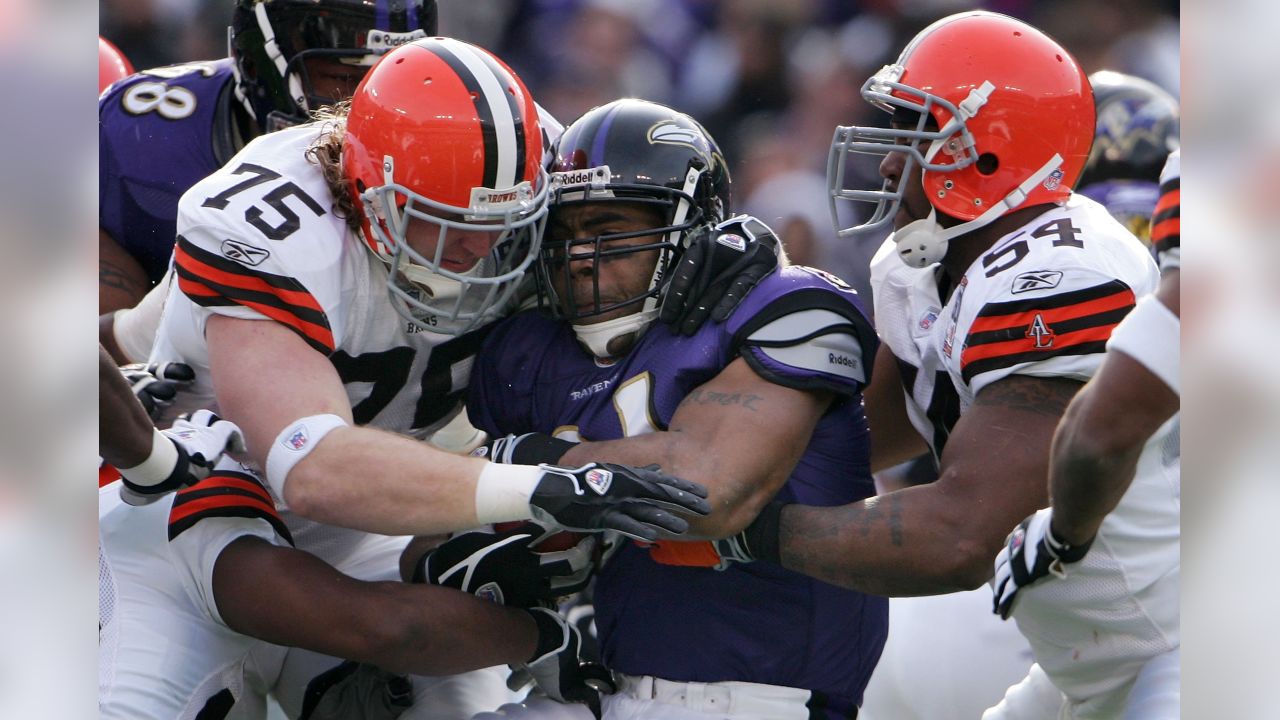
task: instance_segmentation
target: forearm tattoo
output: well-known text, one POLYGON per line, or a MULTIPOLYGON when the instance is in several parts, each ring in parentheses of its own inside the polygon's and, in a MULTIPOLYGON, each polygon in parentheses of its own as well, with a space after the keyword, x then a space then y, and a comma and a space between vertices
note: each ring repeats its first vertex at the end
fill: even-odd
POLYGON ((725 393, 696 389, 686 396, 685 401, 703 405, 713 405, 728 406, 737 405, 754 412, 759 410, 758 405, 759 401, 764 400, 761 396, 749 393, 725 393))
POLYGON ((135 282, 131 280, 129 274, 118 266, 108 261, 99 260, 99 285, 135 293, 141 293, 144 289, 135 282))

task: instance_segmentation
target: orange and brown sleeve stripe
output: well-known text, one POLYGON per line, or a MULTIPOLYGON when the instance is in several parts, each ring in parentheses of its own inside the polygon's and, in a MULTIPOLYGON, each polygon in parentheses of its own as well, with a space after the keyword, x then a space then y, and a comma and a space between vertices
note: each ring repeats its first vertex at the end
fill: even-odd
POLYGON ((1172 177, 1160 185, 1160 196, 1153 214, 1151 232, 1151 241, 1158 253, 1180 246, 1180 177, 1172 177))
POLYGON ((1135 307, 1135 296, 1131 288, 1117 279, 1093 287, 1041 298, 986 304, 971 326, 961 356, 961 374, 966 383, 982 373, 1059 356, 1102 353, 1113 329, 1135 307), (1041 331, 1037 337, 1037 321, 1041 331))
POLYGON ((331 327, 323 309, 311 293, 295 278, 259 271, 205 250, 179 235, 175 248, 175 263, 180 289, 194 302, 204 307, 238 305, 252 309, 292 329, 314 348, 327 355, 334 351, 335 343, 331 327))
POLYGON ((289 530, 277 511, 270 495, 258 480, 248 474, 228 471, 219 471, 198 483, 177 493, 170 513, 168 525, 168 536, 171 541, 201 520, 213 517, 239 517, 266 520, 289 544, 294 543, 289 530))

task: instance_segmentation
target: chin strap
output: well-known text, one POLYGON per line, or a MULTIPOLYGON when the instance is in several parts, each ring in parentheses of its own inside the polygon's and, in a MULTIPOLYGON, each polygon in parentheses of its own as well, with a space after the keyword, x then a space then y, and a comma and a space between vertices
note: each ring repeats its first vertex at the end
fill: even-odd
POLYGON ((940 227, 936 219, 936 209, 931 209, 928 217, 913 221, 894 233, 893 237, 899 257, 909 266, 922 268, 941 261, 945 256, 951 239, 987 226, 1008 212, 1020 206, 1034 189, 1060 167, 1063 161, 1060 155, 1055 153, 1049 161, 1001 200, 975 219, 947 228, 940 227))
POLYGON ((573 329, 579 342, 596 357, 602 359, 613 357, 607 348, 612 339, 629 334, 642 332, 658 317, 658 310, 653 308, 610 320, 589 325, 574 325, 573 329))

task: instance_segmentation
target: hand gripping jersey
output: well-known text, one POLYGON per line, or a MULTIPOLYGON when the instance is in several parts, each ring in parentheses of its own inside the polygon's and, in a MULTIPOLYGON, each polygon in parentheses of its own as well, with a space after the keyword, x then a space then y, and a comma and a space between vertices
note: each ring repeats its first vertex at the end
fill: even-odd
MULTIPOLYGON (((456 337, 416 331, 393 310, 387 297, 388 273, 332 210, 332 198, 319 169, 303 155, 323 129, 315 124, 283 130, 257 138, 220 170, 192 187, 180 202, 175 262, 178 281, 170 292, 153 356, 183 360, 195 369, 197 380, 190 402, 214 404, 204 332, 208 318, 214 314, 279 322, 293 331, 312 348, 327 355, 347 387, 355 422, 423 439, 457 416, 473 360, 486 329, 456 337)), ((299 545, 336 565, 341 562, 327 545, 318 547, 306 521, 288 515, 299 545)), ((365 533, 329 528, 324 535, 336 543, 339 535, 360 536, 365 533)))
POLYGON ((223 165, 239 148, 241 130, 236 127, 234 84, 231 60, 190 63, 148 70, 113 85, 99 100, 99 224, 122 248, 139 261, 153 284, 164 274, 173 247, 178 200, 188 188, 223 165))
POLYGON ((965 272, 945 301, 940 293, 941 265, 913 269, 894 256, 894 244, 887 240, 873 259, 871 269, 878 332, 895 356, 903 382, 909 419, 939 458, 953 426, 985 386, 1014 374, 1088 380, 1101 362, 1107 337, 1140 297, 1153 291, 1159 276, 1154 263, 1142 244, 1095 202, 1075 194, 1062 207, 1053 207, 999 240, 965 272))
POLYGON ((242 635, 225 626, 212 597, 212 571, 217 557, 232 540, 249 534, 283 547, 291 540, 263 485, 234 461, 224 461, 214 473, 198 484, 147 506, 135 507, 120 502, 117 482, 101 488, 99 501, 100 571, 99 707, 101 717, 163 720, 211 717, 262 717, 265 693, 284 656, 284 649, 242 635))
MULTIPOLYGON (((820 421, 795 471, 778 495, 781 500, 812 505, 841 505, 875 494, 869 471, 868 431, 860 399, 876 344, 874 334, 858 307, 856 297, 839 279, 809 268, 787 267, 764 278, 725 323, 708 323, 692 337, 676 337, 662 324, 651 325, 632 351, 612 364, 598 363, 577 344, 571 326, 530 311, 499 323, 476 362, 467 409, 477 426, 494 434, 538 431, 571 439, 608 440, 664 430, 684 397, 742 356, 763 379, 786 386, 831 391, 838 399, 820 421)), ((744 681, 812 690, 813 717, 824 717, 823 705, 847 717, 857 703, 881 650, 888 625, 885 599, 842 590, 768 564, 735 565, 725 571, 657 564, 645 549, 627 542, 607 563, 598 576, 595 601, 604 664, 623 673, 694 682, 744 681)))

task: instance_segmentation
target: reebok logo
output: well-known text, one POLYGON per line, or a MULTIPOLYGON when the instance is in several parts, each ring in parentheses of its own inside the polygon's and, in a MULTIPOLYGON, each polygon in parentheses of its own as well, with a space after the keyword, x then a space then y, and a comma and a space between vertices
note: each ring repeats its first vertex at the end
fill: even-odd
POLYGON ((1055 288, 1059 285, 1064 274, 1059 271, 1038 270, 1021 273, 1014 278, 1011 292, 1014 294, 1055 288))
POLYGON ((223 255, 235 261, 251 266, 257 266, 267 259, 270 255, 269 251, 237 240, 227 239, 222 242, 220 249, 223 255))

